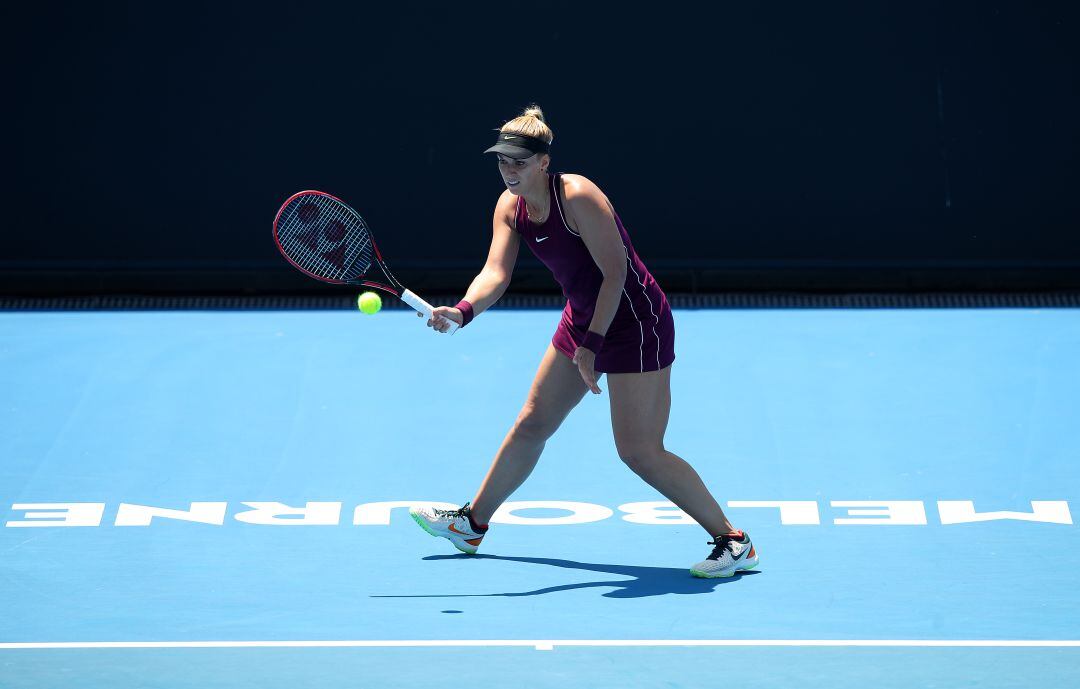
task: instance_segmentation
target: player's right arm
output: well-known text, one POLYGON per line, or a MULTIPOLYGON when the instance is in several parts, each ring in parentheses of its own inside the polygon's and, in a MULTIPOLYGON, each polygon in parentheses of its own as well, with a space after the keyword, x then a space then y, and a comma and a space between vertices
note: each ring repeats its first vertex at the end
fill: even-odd
MULTIPOLYGON (((493 305, 505 292, 510 283, 520 246, 519 235, 514 227, 517 197, 506 189, 499 198, 493 216, 493 234, 488 256, 484 266, 473 280, 464 297, 473 307, 474 317, 493 305)), ((435 308, 433 315, 449 318, 460 324, 462 320, 461 312, 457 309, 446 307, 435 308)))
POLYGON ((510 283, 520 244, 519 236, 514 227, 517 197, 506 189, 499 198, 493 216, 493 228, 492 239, 487 259, 483 268, 474 279, 466 293, 464 299, 472 304, 475 316, 494 304, 505 292, 510 283))

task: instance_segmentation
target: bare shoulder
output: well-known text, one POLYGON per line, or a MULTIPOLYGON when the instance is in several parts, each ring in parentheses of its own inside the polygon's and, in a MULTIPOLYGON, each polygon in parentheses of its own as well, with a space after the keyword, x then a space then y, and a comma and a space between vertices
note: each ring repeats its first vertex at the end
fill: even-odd
POLYGON ((514 207, 516 204, 516 196, 508 189, 503 190, 498 199, 496 206, 497 209, 509 207, 514 207))
POLYGON ((577 231, 578 227, 577 220, 590 214, 608 212, 614 214, 614 208, 608 198, 594 182, 583 175, 571 174, 562 174, 563 184, 563 190, 566 201, 566 207, 573 222, 573 226, 577 231))
POLYGON ((496 218, 501 218, 506 220, 512 225, 516 215, 517 197, 506 188, 501 194, 496 204, 494 214, 496 218))
POLYGON ((572 201, 576 199, 583 200, 590 199, 595 201, 602 200, 606 201, 606 197, 599 187, 593 181, 582 175, 576 174, 563 174, 561 177, 563 181, 563 188, 565 196, 568 202, 572 201))

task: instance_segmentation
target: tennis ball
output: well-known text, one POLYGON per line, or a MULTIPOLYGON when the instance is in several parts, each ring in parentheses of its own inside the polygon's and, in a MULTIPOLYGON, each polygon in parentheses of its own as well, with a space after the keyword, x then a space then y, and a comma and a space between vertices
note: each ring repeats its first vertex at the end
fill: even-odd
POLYGON ((359 295, 358 300, 358 307, 364 314, 374 314, 381 310, 382 306, 381 296, 374 292, 368 291, 359 295))

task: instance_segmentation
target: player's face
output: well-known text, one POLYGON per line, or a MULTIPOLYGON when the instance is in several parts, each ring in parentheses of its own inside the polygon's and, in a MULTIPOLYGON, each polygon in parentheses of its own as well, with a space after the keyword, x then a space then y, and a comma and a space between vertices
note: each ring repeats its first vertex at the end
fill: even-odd
POLYGON ((496 154, 498 158, 498 165, 500 173, 507 187, 513 194, 518 195, 525 191, 534 191, 546 185, 546 166, 548 157, 544 154, 537 154, 525 159, 514 159, 502 154, 496 154))

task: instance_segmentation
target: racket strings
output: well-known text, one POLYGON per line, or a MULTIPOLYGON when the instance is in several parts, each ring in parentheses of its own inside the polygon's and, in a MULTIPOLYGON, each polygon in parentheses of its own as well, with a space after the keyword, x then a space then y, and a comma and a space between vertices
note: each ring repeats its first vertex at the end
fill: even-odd
POLYGON ((319 194, 306 194, 293 200, 282 214, 278 224, 278 236, 283 251, 304 270, 331 280, 345 281, 352 280, 367 272, 375 258, 371 235, 361 217, 344 204, 330 197, 319 194))

